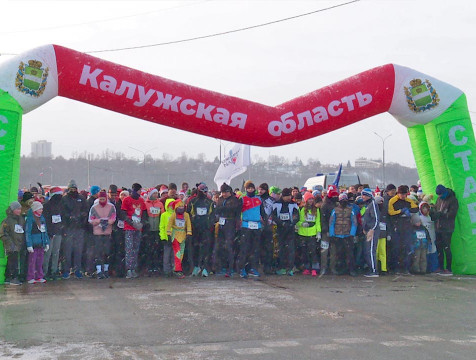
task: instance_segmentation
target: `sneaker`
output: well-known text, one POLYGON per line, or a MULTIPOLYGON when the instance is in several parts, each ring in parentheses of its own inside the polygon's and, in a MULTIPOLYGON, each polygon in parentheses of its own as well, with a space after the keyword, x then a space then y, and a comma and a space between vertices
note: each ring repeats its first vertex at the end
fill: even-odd
POLYGON ((28 284, 35 284, 36 282, 36 280, 34 279, 30 279, 32 280, 28 280, 28 284))
POLYGON ((248 275, 245 269, 243 269, 245 268, 241 269, 240 273, 240 277, 243 278, 248 278, 248 275))
POLYGON ((132 272, 131 270, 127 270, 126 277, 126 279, 130 279, 134 276, 132 276, 132 272))
POLYGON ((209 273, 208 273, 207 269, 203 269, 202 272, 202 277, 208 277, 209 273))
POLYGON ((43 278, 39 278, 41 279, 36 279, 36 282, 40 283, 44 283, 47 281, 43 278))
MULTIPOLYGON (((307 269, 305 269, 302 274, 303 275, 309 275, 312 273, 307 269)), ((315 271, 314 269, 313 271, 315 271)))
POLYGON ((200 270, 200 267, 194 267, 194 268, 192 272, 192 276, 198 276, 200 272, 201 268, 200 270))
MULTIPOLYGON (((17 286, 23 284, 17 279, 19 278, 15 278, 11 280, 8 283, 11 285, 17 286)), ((7 284, 7 282, 4 283, 7 284)))
POLYGON ((279 275, 286 275, 287 272, 286 269, 280 269, 276 271, 276 274, 279 275))
POLYGON ((180 279, 184 279, 185 277, 183 273, 184 272, 179 271, 174 273, 177 278, 180 279))
POLYGON ((247 273, 251 276, 256 277, 260 277, 260 273, 255 269, 253 268, 247 273))
POLYGON ((405 276, 410 276, 411 275, 409 271, 408 270, 404 270, 406 271, 403 271, 402 275, 405 276))
POLYGON ((287 275, 290 276, 294 276, 294 270, 291 270, 287 272, 287 275))
POLYGON ((134 271, 133 269, 131 273, 132 277, 132 278, 136 278, 140 276, 136 273, 135 269, 134 271))
POLYGON ((453 276, 453 274, 450 270, 446 269, 438 273, 438 275, 443 276, 453 276))
POLYGON ((69 272, 65 272, 62 276, 63 279, 66 280, 70 278, 70 274, 69 272))
POLYGON ((316 277, 317 275, 317 271, 313 269, 311 272, 312 277, 316 277))
POLYGON ((365 274, 364 275, 364 276, 370 278, 374 278, 379 277, 379 274, 376 272, 369 272, 365 274))
POLYGON ((78 279, 82 279, 83 277, 83 276, 80 270, 76 270, 75 273, 74 272, 76 278, 78 279))
POLYGON ((105 277, 104 273, 103 272, 99 272, 98 274, 97 272, 97 277, 95 278, 100 279, 104 279, 105 277))
POLYGON ((110 271, 104 271, 103 274, 104 274, 104 278, 109 278, 110 277, 109 272, 110 271))

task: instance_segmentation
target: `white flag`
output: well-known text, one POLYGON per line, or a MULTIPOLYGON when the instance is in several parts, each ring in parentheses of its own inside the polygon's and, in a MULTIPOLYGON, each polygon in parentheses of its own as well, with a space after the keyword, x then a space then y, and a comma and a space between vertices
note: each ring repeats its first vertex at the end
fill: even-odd
POLYGON ((214 181, 219 189, 222 184, 225 183, 229 185, 232 179, 237 176, 245 172, 250 164, 250 145, 236 144, 226 155, 224 159, 222 160, 220 165, 214 178, 214 181))

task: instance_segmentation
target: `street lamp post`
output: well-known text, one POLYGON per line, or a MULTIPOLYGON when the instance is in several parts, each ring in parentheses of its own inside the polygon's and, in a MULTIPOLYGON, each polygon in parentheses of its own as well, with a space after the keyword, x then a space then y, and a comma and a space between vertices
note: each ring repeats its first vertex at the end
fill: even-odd
POLYGON ((386 186, 385 169, 385 140, 389 138, 392 134, 387 135, 385 138, 378 134, 379 133, 374 132, 374 134, 378 136, 382 141, 382 162, 383 180, 383 184, 384 188, 386 186))
POLYGON ((143 154, 143 161, 144 173, 146 169, 146 155, 151 152, 151 151, 156 149, 157 147, 152 148, 146 151, 143 151, 130 146, 128 147, 139 152, 143 154))

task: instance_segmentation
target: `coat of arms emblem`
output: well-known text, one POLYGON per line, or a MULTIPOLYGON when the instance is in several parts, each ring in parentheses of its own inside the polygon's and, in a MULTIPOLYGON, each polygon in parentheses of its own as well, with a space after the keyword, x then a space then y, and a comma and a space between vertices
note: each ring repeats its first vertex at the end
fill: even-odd
POLYGON ((427 80, 423 83, 421 79, 414 79, 410 81, 410 87, 404 87, 404 90, 409 108, 414 112, 417 113, 432 109, 437 106, 440 100, 437 94, 429 80, 427 80))
POLYGON ((29 60, 27 65, 22 62, 20 62, 19 68, 16 77, 15 84, 17 89, 21 92, 30 95, 34 97, 39 97, 44 91, 46 87, 49 70, 49 67, 43 68, 42 62, 35 60, 29 60))

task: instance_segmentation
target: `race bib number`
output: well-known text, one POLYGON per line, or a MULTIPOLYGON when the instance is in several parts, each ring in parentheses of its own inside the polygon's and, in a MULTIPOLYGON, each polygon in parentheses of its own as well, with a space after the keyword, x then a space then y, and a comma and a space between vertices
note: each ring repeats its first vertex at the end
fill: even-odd
POLYGON ((316 218, 317 217, 311 214, 307 214, 306 217, 306 221, 309 222, 315 222, 316 218))
POLYGON ((157 215, 160 214, 160 208, 155 207, 151 207, 150 209, 150 213, 153 215, 157 215))
POLYGON ((222 217, 220 217, 219 220, 219 225, 225 225, 226 221, 226 218, 222 217))
POLYGON ((46 226, 45 224, 41 224, 39 228, 40 232, 44 233, 45 231, 46 233, 46 226))
POLYGON ((123 229, 124 227, 124 221, 122 220, 118 220, 117 225, 117 227, 123 229))
POLYGON ((381 230, 385 231, 386 229, 386 223, 380 222, 379 225, 380 230, 381 230))
POLYGON ((134 212, 135 215, 140 217, 141 213, 141 209, 140 208, 136 208, 134 212))
POLYGON ((175 223, 176 227, 181 227, 181 228, 185 227, 185 219, 175 219, 175 223))
POLYGON ((426 237, 426 233, 423 231, 418 231, 416 232, 417 238, 418 239, 425 239, 426 237))
POLYGON ((197 208, 197 215, 202 216, 207 215, 207 208, 201 207, 199 208, 197 208))
POLYGON ((22 226, 18 224, 15 224, 15 228, 14 229, 15 233, 20 233, 18 234, 24 233, 24 230, 22 226))
POLYGON ((258 222, 249 221, 248 224, 248 228, 251 229, 258 229, 259 227, 258 222))
POLYGON ((290 214, 288 213, 281 213, 280 212, 279 217, 281 221, 286 221, 290 219, 290 214))
POLYGON ((55 224, 60 223, 62 221, 61 216, 62 215, 52 215, 52 223, 55 224))
POLYGON ((324 249, 324 250, 329 248, 329 242, 327 241, 322 241, 321 239, 321 248, 324 249))

